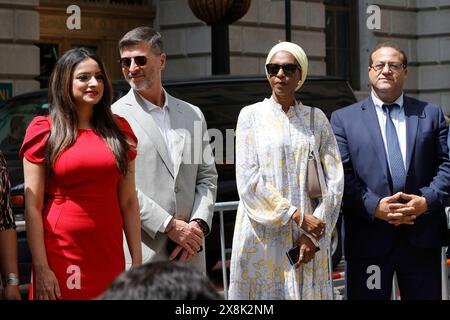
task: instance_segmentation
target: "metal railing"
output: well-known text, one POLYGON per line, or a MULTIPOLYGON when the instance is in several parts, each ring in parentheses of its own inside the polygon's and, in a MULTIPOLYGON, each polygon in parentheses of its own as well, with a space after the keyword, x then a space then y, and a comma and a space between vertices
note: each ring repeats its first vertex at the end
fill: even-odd
POLYGON ((219 212, 220 224, 220 233, 221 255, 222 272, 223 282, 224 296, 225 300, 228 300, 228 286, 227 273, 225 245, 224 217, 224 212, 230 212, 234 214, 238 207, 239 201, 233 201, 231 202, 222 202, 216 203, 214 208, 214 212, 219 212))
MULTIPOLYGON (((221 256, 222 273, 224 294, 225 299, 228 300, 228 283, 227 274, 225 238, 224 221, 224 213, 227 212, 234 214, 238 206, 239 201, 233 201, 231 202, 220 202, 215 204, 214 211, 219 213, 220 223, 220 234, 221 256)), ((447 248, 443 246, 441 253, 441 266, 442 288, 442 300, 449 300, 448 265, 446 255, 447 248)), ((332 264, 332 259, 331 240, 330 242, 330 246, 327 250, 328 260, 328 266, 330 286, 334 297, 333 269, 332 264)), ((398 284, 394 275, 392 291, 392 300, 398 300, 398 284)), ((25 230, 25 221, 16 221, 17 232, 25 230)))
MULTIPOLYGON (((447 258, 447 247, 442 247, 441 252, 441 284, 442 300, 449 300, 449 289, 447 258)), ((391 299, 394 300, 400 300, 399 295, 398 297, 399 289, 395 273, 394 275, 392 288, 391 299)))
POLYGON ((441 265, 442 285, 442 300, 449 300, 449 294, 448 277, 447 256, 447 247, 443 247, 441 251, 441 265))
MULTIPOLYGON (((239 201, 234 201, 232 202, 219 202, 215 204, 214 212, 218 212, 220 220, 220 233, 221 255, 222 272, 224 293, 225 300, 228 300, 228 284, 227 273, 225 240, 224 221, 224 212, 235 213, 238 207, 239 201)), ((441 253, 441 267, 442 289, 442 300, 449 300, 448 270, 447 264, 446 253, 447 248, 443 246, 441 253)), ((333 299, 334 301, 334 287, 333 276, 332 257, 331 240, 330 242, 330 246, 327 250, 328 260, 328 268, 330 285, 333 299)), ((398 300, 398 286, 396 277, 394 274, 392 289, 392 300, 398 300)))
MULTIPOLYGON (((225 238, 224 223, 224 212, 228 212, 234 214, 238 207, 239 201, 233 201, 231 202, 219 202, 215 204, 214 211, 219 213, 220 223, 220 233, 221 255, 222 274, 223 280, 224 298, 228 301, 228 286, 226 258, 225 238)), ((330 246, 327 250, 328 260, 328 264, 329 280, 332 293, 333 301, 334 299, 334 295, 333 272, 331 251, 331 240, 330 242, 330 246)))

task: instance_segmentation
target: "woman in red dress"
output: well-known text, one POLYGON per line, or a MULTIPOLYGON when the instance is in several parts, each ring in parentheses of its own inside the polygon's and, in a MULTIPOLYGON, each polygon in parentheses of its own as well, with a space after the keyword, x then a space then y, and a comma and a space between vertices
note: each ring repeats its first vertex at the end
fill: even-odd
POLYGON ((141 249, 139 209, 135 191, 134 168, 137 140, 125 119, 113 115, 110 109, 112 97, 112 88, 102 63, 96 55, 83 48, 76 48, 68 51, 59 59, 51 76, 49 92, 49 117, 35 117, 28 127, 20 153, 24 166, 27 235, 33 260, 33 299, 93 299, 107 289, 109 285, 125 268, 123 248, 123 230, 132 256, 133 266, 141 265, 141 249))

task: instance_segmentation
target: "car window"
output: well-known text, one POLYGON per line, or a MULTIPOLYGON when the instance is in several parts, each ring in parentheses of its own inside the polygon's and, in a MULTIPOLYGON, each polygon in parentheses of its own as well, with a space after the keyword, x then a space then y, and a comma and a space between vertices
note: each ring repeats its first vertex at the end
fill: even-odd
POLYGON ((326 115, 329 119, 331 117, 331 113, 336 110, 356 102, 355 97, 350 87, 343 81, 335 81, 331 80, 329 81, 307 81, 299 91, 297 96, 304 105, 306 105, 320 108, 326 115))
MULTIPOLYGON (((235 174, 234 167, 235 152, 234 147, 234 136, 238 115, 243 107, 259 102, 271 95, 270 85, 264 77, 230 80, 220 80, 210 79, 195 81, 168 81, 164 83, 164 88, 173 96, 197 106, 202 110, 206 120, 210 135, 219 175, 219 183, 220 191, 217 197, 217 201, 228 201, 238 199, 234 178, 235 174), (218 149, 219 144, 223 147, 218 149)), ((35 116, 48 114, 47 92, 43 90, 21 97, 15 97, 9 100, 0 107, 0 148, 6 156, 13 186, 17 184, 23 183, 22 161, 18 158, 18 152, 21 146, 26 129, 31 121, 35 116)), ((321 79, 309 79, 299 91, 297 98, 304 104, 322 109, 329 118, 332 111, 355 102, 355 98, 351 89, 345 81, 319 78, 321 79)), ((126 94, 130 88, 126 81, 113 81, 114 95, 114 101, 126 94)))
MULTIPOLYGON (((269 98, 271 94, 271 90, 268 82, 264 79, 244 82, 211 83, 178 85, 166 85, 165 87, 168 92, 179 99, 184 100, 197 106, 202 110, 209 128, 216 128, 222 131, 226 129, 235 129, 236 122, 240 111, 245 106, 259 102, 265 98, 269 98)), ((297 98, 304 104, 322 109, 329 118, 332 112, 337 109, 355 102, 354 96, 349 86, 343 81, 331 81, 307 81, 297 94, 297 98)))
POLYGON ((113 82, 113 102, 114 102, 126 95, 130 89, 129 85, 125 82, 117 81, 118 82, 113 82))
MULTIPOLYGON (((172 95, 199 107, 204 114, 210 136, 217 169, 219 174, 218 183, 220 191, 217 195, 217 201, 233 201, 238 199, 235 177, 234 161, 235 157, 235 141, 234 132, 239 114, 243 107, 259 102, 271 96, 271 89, 267 80, 263 78, 249 81, 210 82, 195 84, 166 84, 165 89, 172 95), (221 134, 214 136, 215 130, 219 130, 221 134), (227 134, 227 129, 231 129, 232 135, 227 134), (218 149, 220 142, 222 147, 218 149)), ((341 107, 354 103, 354 96, 349 86, 343 81, 307 81, 300 91, 296 96, 303 104, 318 107, 329 117, 333 111, 341 107)))
POLYGON ((8 160, 12 161, 17 160, 17 154, 21 146, 25 133, 26 129, 31 121, 35 116, 48 114, 48 108, 47 97, 39 95, 25 99, 12 100, 11 102, 7 103, 0 108, 0 148, 8 160))
POLYGON ((199 107, 202 111, 206 120, 208 128, 214 128, 224 132, 225 129, 235 129, 236 123, 240 110, 244 107, 262 100, 265 97, 270 97, 270 86, 266 83, 262 82, 234 83, 230 82, 228 83, 218 83, 175 86, 169 85, 165 87, 168 92, 174 96, 180 99, 188 102, 199 107))
MULTIPOLYGON (((227 134, 226 129, 235 130, 238 117, 241 109, 246 106, 262 101, 265 98, 269 98, 271 94, 270 85, 266 79, 259 79, 250 81, 238 82, 230 82, 191 84, 171 84, 165 85, 166 90, 175 97, 188 102, 199 107, 202 111, 205 117, 212 141, 215 139, 213 130, 216 129, 220 131, 224 140, 227 138, 227 134)), ((307 81, 298 93, 297 97, 303 104, 321 108, 329 119, 333 111, 341 107, 354 103, 354 96, 349 86, 343 81, 307 81)), ((223 150, 225 150, 225 141, 223 141, 223 150)), ((219 159, 218 164, 223 163, 219 159)))

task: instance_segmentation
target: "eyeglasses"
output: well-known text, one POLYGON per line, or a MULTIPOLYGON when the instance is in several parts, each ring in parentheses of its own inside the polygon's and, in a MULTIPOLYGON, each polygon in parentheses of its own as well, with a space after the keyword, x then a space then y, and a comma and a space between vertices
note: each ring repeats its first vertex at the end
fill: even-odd
POLYGON ((299 65, 295 64, 276 64, 270 63, 266 65, 266 67, 267 73, 271 76, 276 76, 281 68, 286 76, 290 76, 294 74, 297 69, 301 71, 301 69, 299 65))
POLYGON ((133 59, 136 65, 140 67, 145 66, 147 62, 147 57, 145 56, 136 56, 134 57, 128 57, 120 58, 118 61, 119 64, 124 68, 128 68, 132 65, 131 64, 132 59, 133 59))
POLYGON ((388 68, 393 71, 398 71, 402 69, 407 67, 402 63, 384 63, 380 62, 370 66, 371 67, 376 71, 379 72, 383 70, 386 65, 388 65, 388 68))

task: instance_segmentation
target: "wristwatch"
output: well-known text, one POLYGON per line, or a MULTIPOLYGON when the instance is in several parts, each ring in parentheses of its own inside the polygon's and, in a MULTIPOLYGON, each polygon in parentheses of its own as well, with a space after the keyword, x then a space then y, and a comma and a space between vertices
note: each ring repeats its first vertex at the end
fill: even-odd
POLYGON ((19 279, 17 274, 13 273, 9 273, 7 276, 6 281, 6 285, 10 285, 15 286, 19 285, 19 279))
POLYGON ((205 237, 209 234, 210 230, 208 224, 206 222, 199 218, 194 219, 191 221, 194 221, 198 223, 205 237))

